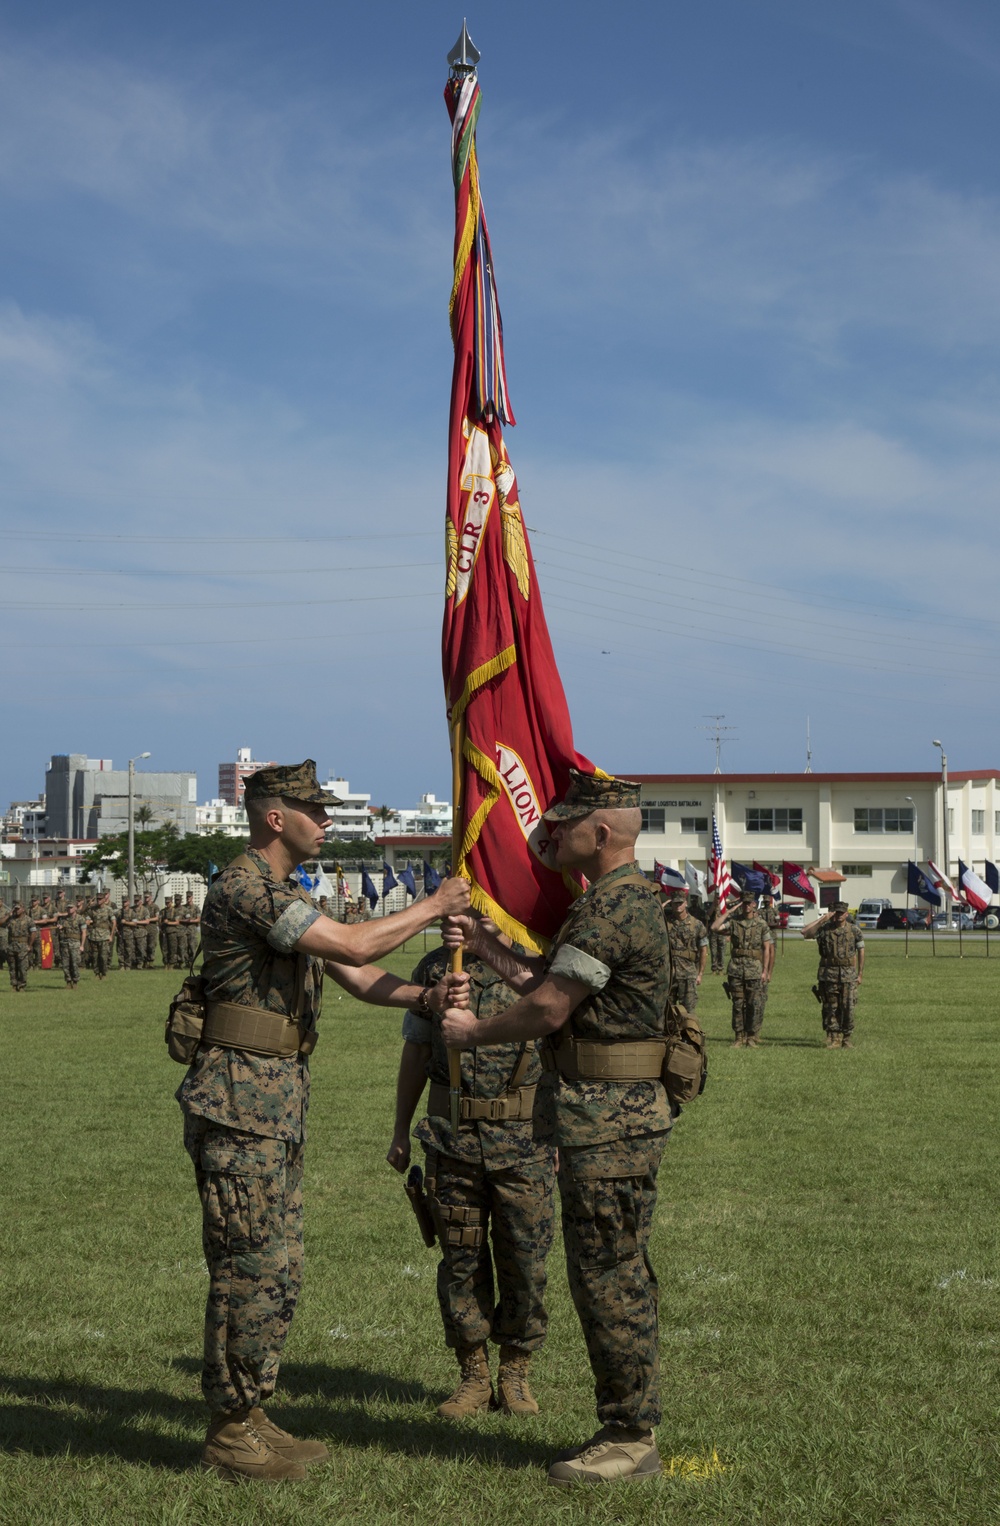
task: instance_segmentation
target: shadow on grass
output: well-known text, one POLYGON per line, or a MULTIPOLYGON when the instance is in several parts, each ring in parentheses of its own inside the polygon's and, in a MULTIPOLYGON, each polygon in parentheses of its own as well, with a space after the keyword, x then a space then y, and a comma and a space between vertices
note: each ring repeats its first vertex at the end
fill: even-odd
MULTIPOLYGON (((0 1375, 0 1451, 39 1455, 106 1456, 176 1472, 197 1466, 206 1412, 199 1398, 183 1399, 155 1389, 124 1389, 80 1382, 0 1375), (157 1420, 195 1433, 195 1443, 157 1430, 157 1420)), ((436 1403, 445 1393, 433 1393, 421 1383, 404 1382, 390 1374, 353 1367, 290 1363, 283 1367, 278 1393, 268 1412, 299 1435, 311 1435, 338 1444, 422 1457, 472 1460, 516 1469, 548 1465, 552 1448, 508 1432, 482 1431, 445 1422, 436 1416, 374 1416, 364 1406, 375 1399, 403 1405, 436 1403), (302 1399, 291 1408, 281 1405, 284 1397, 302 1399)), ((170 1361, 173 1368, 197 1373, 200 1363, 184 1356, 170 1361)))

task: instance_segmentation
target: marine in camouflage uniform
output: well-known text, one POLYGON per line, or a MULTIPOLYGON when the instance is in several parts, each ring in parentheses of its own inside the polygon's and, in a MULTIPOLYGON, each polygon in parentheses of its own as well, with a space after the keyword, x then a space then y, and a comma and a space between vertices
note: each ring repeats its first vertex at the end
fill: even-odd
MULTIPOLYGON (((735 1047, 757 1047, 763 1018, 763 988, 769 982, 774 956, 774 941, 770 930, 758 915, 755 893, 746 891, 741 894, 739 910, 733 914, 725 913, 731 935, 730 960, 727 973, 735 1047)), ((712 925, 717 930, 721 925, 721 917, 712 925)))
POLYGON ((81 945, 86 929, 86 923, 75 904, 66 907, 60 918, 58 929, 60 960, 66 985, 71 989, 75 989, 79 981, 81 953, 81 945))
MULTIPOLYGON (((438 1410, 444 1418, 458 1419, 496 1405, 489 1373, 487 1341, 500 1346, 499 1407, 513 1414, 537 1414, 538 1406, 527 1382, 530 1359, 543 1345, 547 1327, 545 1262, 553 1240, 555 1153, 550 1145, 533 1139, 532 1114, 535 1090, 542 1073, 536 1042, 484 1046, 462 1053, 462 1111, 458 1135, 451 1128, 448 1053, 442 1038, 440 1018, 426 1009, 405 1014, 395 1135, 388 1159, 393 1163, 396 1149, 407 1161, 409 1126, 419 1091, 407 1085, 411 1074, 422 1092, 424 1075, 431 1081, 428 1111, 414 1132, 426 1151, 426 1189, 442 1249, 436 1282, 447 1346, 455 1350, 461 1374, 458 1388, 438 1410)), ((470 1009, 480 1021, 507 1010, 517 998, 497 973, 474 957, 466 962, 470 1009)), ((412 974, 413 981, 424 988, 436 987, 448 972, 448 953, 440 948, 424 955, 412 974)))
POLYGON ((159 918, 153 895, 147 891, 143 896, 142 914, 145 925, 142 929, 142 942, 143 962, 144 968, 153 968, 155 964, 159 929, 159 918))
POLYGON ((117 937, 119 968, 123 970, 132 970, 135 966, 135 934, 136 930, 131 901, 125 897, 119 910, 117 920, 117 937))
POLYGON ((708 937, 704 924, 690 913, 686 894, 670 897, 664 911, 669 948, 671 973, 670 1000, 684 1007, 692 1015, 696 1010, 698 993, 708 956, 708 937))
MULTIPOLYGON (((559 1486, 655 1476, 661 1469, 652 1429, 660 1420, 657 1281, 648 1254, 660 1161, 672 1122, 672 1111, 659 1075, 670 974, 669 951, 659 895, 633 858, 641 787, 631 781, 600 779, 574 771, 565 801, 548 811, 559 866, 582 869, 591 883, 571 907, 543 966, 540 979, 510 1011, 484 1025, 484 1044, 533 1031, 554 1033, 542 1049, 544 1072, 535 1101, 535 1135, 559 1148, 558 1176, 568 1281, 589 1353, 601 1430, 588 1442, 554 1462, 548 1480, 559 1486), (618 1067, 622 1079, 596 1079, 597 1068, 618 1067), (599 1063, 579 1046, 601 1045, 599 1063), (638 1058, 643 1041, 655 1041, 638 1058)), ((445 1038, 456 1047, 476 1043, 475 1025, 456 1012, 446 1015, 445 1038)), ((503 972, 503 956, 473 932, 473 950, 503 972)))
MULTIPOLYGON (((322 1443, 295 1440, 273 1424, 261 1408, 274 1392, 280 1359, 303 1281, 302 1174, 310 1084, 309 1061, 319 1011, 324 960, 299 950, 300 941, 320 919, 309 898, 291 878, 278 878, 266 852, 252 845, 221 872, 208 891, 202 911, 203 983, 207 1032, 176 1095, 184 1116, 184 1142, 194 1166, 202 1209, 203 1245, 210 1281, 204 1331, 203 1392, 213 1413, 201 1461, 226 1477, 303 1478, 305 1465, 329 1456, 322 1443), (299 1048, 288 1056, 213 1042, 209 1030, 221 1006, 231 1034, 243 1008, 250 1009, 245 1024, 264 1024, 266 1012, 299 1025, 299 1048)), ((254 809, 276 798, 284 813, 283 829, 300 841, 322 832, 326 805, 342 803, 319 787, 312 759, 299 766, 263 768, 246 780, 245 798, 252 829, 281 863, 289 857, 281 838, 254 809)), ((387 918, 380 928, 386 952, 429 924, 436 912, 432 904, 387 918)), ((445 913, 468 895, 464 886, 439 904, 445 913)), ((420 993, 407 982, 404 1005, 420 993)))
POLYGON ((7 953, 10 983, 13 990, 19 992, 27 989, 27 977, 32 947, 37 935, 34 922, 26 913, 22 904, 16 903, 7 919, 8 947, 7 953))
POLYGON ((716 929, 714 924, 719 912, 718 899, 713 897, 707 913, 707 921, 712 974, 722 974, 724 969, 730 933, 728 925, 724 925, 716 929))
MULTIPOLYGON (((759 909, 759 916, 771 932, 777 952, 781 922, 780 914, 774 904, 773 896, 769 894, 763 894, 759 909)), ((771 987, 771 982, 762 985, 762 1016, 765 1012, 771 987)))
POLYGON ((179 942, 181 953, 181 963, 184 968, 190 968, 194 960, 200 937, 200 909, 195 905, 193 892, 188 890, 181 911, 181 936, 179 942))
POLYGON ((93 966, 98 979, 103 980, 107 975, 111 966, 112 948, 116 924, 116 916, 110 904, 108 891, 99 896, 96 905, 89 916, 87 936, 88 947, 92 950, 93 966))
POLYGON ((854 1017, 858 992, 863 976, 865 949, 863 937, 856 925, 848 920, 849 903, 838 900, 825 917, 813 922, 803 933, 803 937, 817 941, 820 958, 817 986, 822 1006, 822 1018, 827 1047, 853 1047, 854 1017))

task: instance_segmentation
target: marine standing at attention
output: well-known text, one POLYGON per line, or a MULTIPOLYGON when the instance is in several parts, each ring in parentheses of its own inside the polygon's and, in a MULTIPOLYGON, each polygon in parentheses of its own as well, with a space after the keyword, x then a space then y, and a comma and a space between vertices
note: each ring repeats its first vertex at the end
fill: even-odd
POLYGON ((592 1367, 600 1428, 590 1440, 557 1458, 549 1469, 549 1482, 560 1487, 657 1476, 662 1468, 652 1428, 661 1420, 656 1279, 647 1254, 659 1164, 673 1119, 661 1076, 671 964, 658 890, 641 872, 634 853, 641 822, 639 783, 620 779, 599 779, 573 770, 565 801, 546 812, 558 868, 579 870, 590 883, 574 902, 545 959, 515 956, 466 917, 453 930, 520 993, 521 999, 501 1015, 479 1021, 472 1012, 448 1011, 442 1025, 445 1042, 456 1049, 546 1038, 541 1057, 545 1071, 535 1101, 535 1134, 556 1146, 568 1280, 592 1367))
POLYGON ((858 991, 863 978, 865 947, 861 932, 848 918, 849 904, 841 900, 835 903, 826 916, 815 921, 801 933, 804 938, 817 940, 820 957, 817 985, 822 1008, 822 1019, 828 1048, 851 1048, 858 991))
MULTIPOLYGON (((325 960, 364 968, 443 916, 468 906, 468 886, 463 880, 447 880, 437 894, 362 928, 347 928, 322 916, 290 875, 299 863, 320 853, 329 824, 326 807, 341 802, 320 788, 312 759, 300 765, 262 768, 246 780, 245 802, 250 824, 249 847, 217 876, 206 896, 202 916, 205 1021, 197 1053, 177 1094, 184 1116, 186 1148, 193 1162, 203 1213, 203 1245, 210 1281, 205 1323, 202 1390, 212 1412, 201 1463, 227 1479, 302 1479, 305 1465, 328 1456, 322 1443, 297 1441, 268 1419, 263 1407, 274 1392, 281 1355, 302 1281, 302 1170, 309 1088, 308 1055, 314 1047, 325 960)), ((401 1006, 419 998, 418 988, 392 977, 401 1006)))
POLYGON ((680 893, 671 897, 664 909, 670 955, 671 975, 670 999, 684 1007, 689 1014, 694 1014, 708 956, 708 937, 704 924, 690 913, 687 894, 680 893))
MULTIPOLYGON (((544 1344, 547 1327, 545 1261, 553 1240, 555 1152, 550 1143, 534 1139, 532 1119, 536 1090, 542 1071, 536 1042, 524 1041, 478 1047, 463 1053, 459 1129, 451 1129, 448 1056, 439 1017, 427 999, 448 974, 448 952, 442 947, 423 956, 412 975, 422 994, 404 1018, 394 1133, 386 1159, 402 1173, 410 1163, 410 1123, 429 1076, 428 1112, 415 1129, 426 1155, 426 1190, 442 1251, 436 1288, 448 1346, 454 1351, 460 1373, 458 1386, 437 1412, 452 1421, 495 1407, 514 1415, 535 1415, 539 1408, 527 1380, 532 1357, 544 1344), (496 1396, 492 1388, 487 1342, 500 1346, 496 1396)), ((509 1009, 518 997, 487 963, 473 957, 464 962, 464 984, 471 1013, 482 1022, 509 1009)), ((499 936, 489 921, 482 928, 499 936)))

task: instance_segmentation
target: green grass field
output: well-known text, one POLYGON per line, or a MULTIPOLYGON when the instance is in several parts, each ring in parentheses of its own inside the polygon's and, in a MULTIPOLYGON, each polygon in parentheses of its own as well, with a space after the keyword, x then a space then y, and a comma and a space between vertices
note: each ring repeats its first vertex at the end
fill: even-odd
MULTIPOLYGON (((400 1016, 361 1007, 330 986, 316 1055, 306 1191, 307 1276, 273 1414, 291 1429, 329 1440, 334 1459, 299 1486, 228 1485, 195 1471, 205 1420, 197 1383, 204 1287, 198 1208, 172 1094, 182 1075, 162 1045, 163 1013, 177 981, 169 972, 122 975, 66 993, 57 972, 34 974, 27 995, 0 994, 7 1132, 2 1180, 4 1330, 0 1393, 0 1522, 133 1523, 531 1522, 908 1523, 995 1523, 1000 1517, 1000 1462, 997 1445, 1000 1278, 996 1201, 1000 1169, 997 1074, 1000 956, 986 961, 981 942, 939 950, 871 940, 854 1051, 825 1051, 814 997, 815 950, 790 939, 779 962, 760 1051, 733 1050, 720 980, 707 981, 700 1011, 712 1039, 709 1090, 679 1121, 663 1164, 653 1255, 660 1282, 665 1418, 658 1437, 669 1475, 658 1483, 566 1495, 545 1485, 551 1452, 585 1438, 594 1427, 590 1378, 558 1248, 550 1259, 550 1338, 532 1377, 544 1413, 529 1423, 492 1415, 459 1427, 438 1420, 433 1407, 453 1385, 434 1295, 435 1256, 420 1241, 397 1176, 386 1166, 400 1016)), ((416 943, 389 963, 402 972, 421 950, 416 943)))

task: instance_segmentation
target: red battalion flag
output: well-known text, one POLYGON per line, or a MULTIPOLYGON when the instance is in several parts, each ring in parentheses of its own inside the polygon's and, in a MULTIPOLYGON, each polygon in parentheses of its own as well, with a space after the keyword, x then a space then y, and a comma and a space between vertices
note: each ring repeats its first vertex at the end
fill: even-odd
POLYGON ((53 969, 54 957, 54 950, 52 928, 44 925, 39 931, 41 969, 53 969))
POLYGON ((783 894, 816 903, 816 894, 804 867, 783 860, 782 867, 782 884, 783 894))
POLYGON ((470 880, 472 903, 530 951, 544 950, 580 887, 557 869, 542 813, 567 791, 570 767, 594 774, 594 766, 574 749, 569 712, 550 641, 519 501, 518 485, 504 444, 503 427, 515 422, 508 398, 500 317, 489 236, 480 193, 475 131, 482 97, 474 68, 479 56, 465 29, 449 60, 453 70, 444 94, 452 124, 452 157, 456 213, 453 286, 450 307, 454 362, 450 417, 446 531, 446 596, 443 627, 443 670, 456 768, 456 860, 451 871, 470 880))

